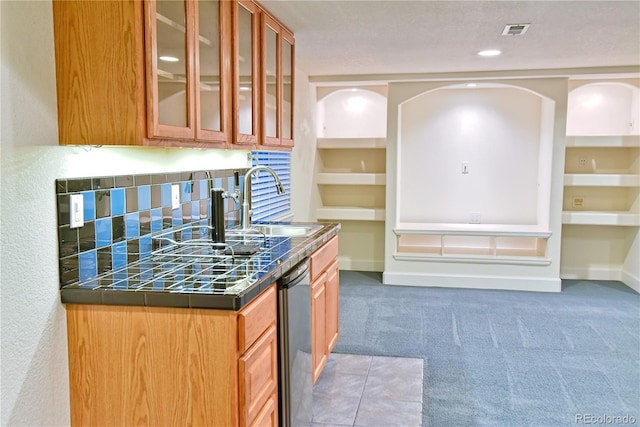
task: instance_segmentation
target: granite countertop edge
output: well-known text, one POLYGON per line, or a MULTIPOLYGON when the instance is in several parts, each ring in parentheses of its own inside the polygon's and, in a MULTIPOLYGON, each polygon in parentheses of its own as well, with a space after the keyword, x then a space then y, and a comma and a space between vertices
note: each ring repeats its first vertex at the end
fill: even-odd
POLYGON ((314 234, 308 237, 289 252, 286 260, 268 271, 249 287, 238 294, 200 294, 173 292, 139 291, 134 292, 113 290, 95 289, 61 288, 61 300, 63 304, 77 304, 110 305, 183 308, 239 310, 247 304, 298 263, 309 256, 332 238, 337 235, 341 227, 340 223, 316 223, 324 226, 314 234))

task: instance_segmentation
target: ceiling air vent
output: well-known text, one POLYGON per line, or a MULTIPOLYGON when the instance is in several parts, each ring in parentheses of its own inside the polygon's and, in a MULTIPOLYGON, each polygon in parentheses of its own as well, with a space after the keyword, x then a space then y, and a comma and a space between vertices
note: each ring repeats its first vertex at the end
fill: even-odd
POLYGON ((517 36, 525 34, 528 29, 530 25, 531 24, 509 24, 507 25, 506 25, 502 33, 503 36, 517 36))

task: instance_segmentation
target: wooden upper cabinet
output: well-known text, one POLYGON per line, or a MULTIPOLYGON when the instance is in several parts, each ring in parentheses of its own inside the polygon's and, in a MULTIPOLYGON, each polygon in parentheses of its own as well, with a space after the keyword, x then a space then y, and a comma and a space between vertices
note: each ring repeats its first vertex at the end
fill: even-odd
POLYGON ((292 102, 293 94, 293 48, 294 42, 293 35, 276 20, 267 13, 263 13, 261 30, 262 54, 261 68, 262 72, 261 89, 263 138, 261 144, 268 145, 289 147, 293 146, 292 126, 293 120, 292 102))
POLYGON ((262 92, 267 90, 262 84, 262 14, 267 14, 258 3, 248 0, 125 0, 117 1, 53 0, 59 125, 59 143, 63 145, 143 145, 230 148, 252 148, 263 143, 263 123, 273 123, 273 138, 266 144, 292 146, 290 134, 292 120, 282 120, 282 114, 291 118, 291 88, 293 64, 293 35, 274 20, 270 27, 277 31, 276 42, 271 61, 276 60, 275 85, 268 90, 276 96, 275 121, 263 119, 262 92), (288 51, 292 60, 282 63, 288 51))

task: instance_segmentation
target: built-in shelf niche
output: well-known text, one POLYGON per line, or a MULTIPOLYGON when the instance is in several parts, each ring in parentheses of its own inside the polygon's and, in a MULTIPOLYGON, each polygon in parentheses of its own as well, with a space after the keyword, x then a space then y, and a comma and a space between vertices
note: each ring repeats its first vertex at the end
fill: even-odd
POLYGON ((637 78, 614 81, 570 81, 568 108, 562 222, 561 278, 570 279, 605 280, 620 280, 640 293, 640 185, 640 114, 637 106, 640 96, 640 82, 637 78))
POLYGON ((321 205, 317 210, 317 216, 318 220, 379 221, 384 221, 385 212, 386 159, 385 154, 386 138, 319 138, 317 146, 320 165, 316 174, 316 182, 320 189, 321 205))
POLYGON ((563 223, 578 225, 625 226, 640 227, 640 136, 568 136, 565 163, 563 210, 563 223))
POLYGON ((398 260, 406 260, 448 262, 535 265, 548 265, 552 262, 546 255, 547 240, 551 235, 551 231, 541 230, 534 226, 503 226, 484 224, 463 225, 459 224, 404 224, 394 230, 397 240, 397 245, 394 258, 398 260))
POLYGON ((384 270, 384 232, 386 188, 386 86, 362 88, 318 88, 318 131, 315 180, 320 201, 316 211, 316 219, 338 221, 342 224, 339 258, 340 268, 348 270, 379 271, 384 270))

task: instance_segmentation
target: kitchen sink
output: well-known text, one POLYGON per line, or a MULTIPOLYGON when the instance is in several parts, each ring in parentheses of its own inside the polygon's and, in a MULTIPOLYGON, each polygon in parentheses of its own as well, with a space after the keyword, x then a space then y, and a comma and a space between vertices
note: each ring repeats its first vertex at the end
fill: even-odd
POLYGON ((323 227, 322 225, 306 225, 284 224, 275 224, 271 225, 254 225, 251 227, 267 236, 290 237, 307 237, 315 233, 323 227))

